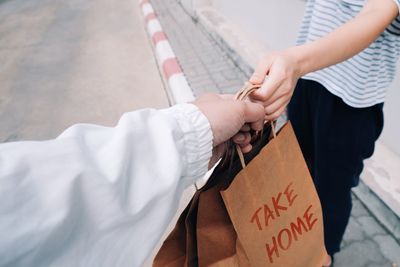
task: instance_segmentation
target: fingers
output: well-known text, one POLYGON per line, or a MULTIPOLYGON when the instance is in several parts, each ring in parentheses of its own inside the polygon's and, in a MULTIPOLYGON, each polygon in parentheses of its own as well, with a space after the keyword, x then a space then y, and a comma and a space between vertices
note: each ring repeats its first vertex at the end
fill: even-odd
POLYGON ((242 105, 243 109, 243 119, 245 123, 241 128, 241 132, 237 133, 233 138, 233 142, 239 145, 243 153, 247 153, 251 151, 252 147, 251 143, 251 134, 248 132, 252 129, 258 131, 262 130, 264 123, 265 112, 264 108, 261 104, 249 102, 237 102, 242 105))
POLYGON ((261 131, 263 129, 265 120, 265 112, 264 110, 264 118, 262 120, 259 120, 250 124, 251 128, 252 129, 256 131, 261 131))
POLYGON ((251 127, 255 130, 261 130, 263 127, 263 122, 265 114, 265 112, 264 108, 261 104, 249 102, 240 102, 243 106, 243 118, 245 123, 250 123, 251 127))
POLYGON ((286 95, 283 95, 274 102, 265 107, 265 114, 266 116, 270 116, 279 110, 282 106, 286 106, 290 100, 290 96, 286 95))
POLYGON ((252 147, 251 143, 251 134, 249 133, 250 129, 255 129, 253 130, 259 131, 263 128, 265 113, 264 107, 261 104, 249 102, 239 101, 237 103, 242 106, 243 112, 243 120, 244 124, 241 128, 241 132, 237 133, 233 138, 233 142, 239 145, 243 153, 247 153, 251 151, 252 147))
POLYGON ((246 132, 246 133, 241 132, 237 134, 232 138, 233 142, 237 144, 240 148, 243 153, 247 153, 251 151, 252 147, 251 143, 250 145, 251 140, 251 136, 250 133, 246 132))
POLYGON ((262 102, 265 107, 269 106, 270 105, 275 102, 285 94, 284 92, 285 83, 281 83, 278 88, 273 92, 271 96, 266 99, 262 102))
POLYGON ((261 84, 263 83, 266 76, 269 72, 269 70, 272 64, 272 61, 270 57, 266 56, 260 61, 249 81, 254 84, 261 84))
POLYGON ((244 153, 249 153, 252 149, 252 145, 250 144, 246 145, 248 146, 242 147, 241 146, 241 151, 244 153))
POLYGON ((281 106, 274 112, 265 116, 265 120, 269 121, 273 121, 277 119, 285 110, 288 103, 289 103, 290 99, 281 106))
POLYGON ((294 86, 301 73, 297 67, 295 61, 290 53, 273 53, 261 61, 255 72, 250 80, 252 82, 260 82, 261 80, 260 75, 264 75, 262 80, 263 80, 261 88, 251 94, 251 99, 254 100, 262 101, 264 106, 268 106, 276 101, 282 96, 288 94, 292 94, 294 86), (266 79, 265 75, 268 75, 266 79))
POLYGON ((251 139, 251 137, 250 133, 246 132, 239 132, 239 133, 235 135, 232 139, 235 143, 239 145, 244 146, 250 143, 251 139))
POLYGON ((277 76, 276 70, 274 71, 272 70, 275 56, 271 54, 266 56, 260 61, 253 74, 249 81, 254 84, 262 84, 261 88, 253 93, 251 96, 252 99, 262 101, 264 102, 270 98, 283 81, 278 74, 277 76), (266 78, 267 74, 269 76, 266 78))
POLYGON ((275 73, 276 72, 271 72, 269 76, 265 80, 261 88, 255 91, 251 94, 251 98, 257 100, 264 102, 268 101, 277 91, 284 81, 281 76, 275 73))

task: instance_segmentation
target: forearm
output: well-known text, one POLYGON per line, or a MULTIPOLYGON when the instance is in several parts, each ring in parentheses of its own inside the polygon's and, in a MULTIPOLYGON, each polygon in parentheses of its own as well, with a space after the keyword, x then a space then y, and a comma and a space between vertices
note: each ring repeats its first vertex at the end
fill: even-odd
POLYGON ((290 48, 286 52, 292 55, 296 62, 299 69, 300 76, 341 62, 348 59, 357 54, 366 48, 375 40, 376 40, 389 24, 395 19, 399 12, 398 5, 392 0, 369 0, 359 14, 353 19, 335 30, 329 34, 313 42, 290 48))

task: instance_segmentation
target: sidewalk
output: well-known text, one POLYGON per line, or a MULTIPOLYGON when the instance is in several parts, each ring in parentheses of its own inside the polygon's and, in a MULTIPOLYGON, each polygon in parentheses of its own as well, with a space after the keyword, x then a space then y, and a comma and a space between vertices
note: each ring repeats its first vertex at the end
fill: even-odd
POLYGON ((42 0, 34 1, 15 0, 0 2, 0 142, 27 139, 39 139, 54 138, 70 125, 81 122, 102 124, 109 126, 115 125, 123 113, 145 107, 165 107, 169 105, 160 74, 146 34, 137 2, 123 0, 114 3, 106 0, 91 1, 77 0, 68 1, 56 0, 42 0))
MULTIPOLYGON (((166 33, 187 78, 196 96, 208 91, 226 93, 236 92, 247 78, 247 76, 228 55, 225 49, 220 47, 201 25, 197 24, 183 9, 175 0, 152 0, 151 2, 166 33)), ((350 222, 346 232, 341 252, 335 256, 335 267, 360 267, 365 266, 372 267, 395 266, 400 264, 400 245, 374 218, 358 198, 354 196, 353 210, 350 222)))

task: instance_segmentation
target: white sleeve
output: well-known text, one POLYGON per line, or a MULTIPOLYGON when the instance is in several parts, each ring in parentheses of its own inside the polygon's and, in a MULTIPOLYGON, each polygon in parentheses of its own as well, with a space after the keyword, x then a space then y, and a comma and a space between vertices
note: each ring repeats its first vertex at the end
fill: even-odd
POLYGON ((212 135, 208 120, 193 104, 182 104, 163 110, 143 110, 124 114, 115 128, 111 128, 84 124, 72 126, 54 140, 39 142, 19 142, 0 144, 0 266, 140 266, 159 240, 176 211, 183 190, 205 174, 212 149, 212 135))

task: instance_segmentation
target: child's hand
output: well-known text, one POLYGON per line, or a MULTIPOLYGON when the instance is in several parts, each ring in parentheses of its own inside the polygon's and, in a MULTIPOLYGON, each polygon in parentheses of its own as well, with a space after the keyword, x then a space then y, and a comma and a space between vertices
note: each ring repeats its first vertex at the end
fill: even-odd
POLYGON ((276 52, 266 55, 260 62, 254 73, 250 79, 250 82, 254 84, 262 84, 262 87, 251 95, 252 100, 260 101, 264 106, 266 115, 265 119, 271 121, 277 119, 284 111, 291 98, 295 86, 300 76, 300 69, 297 60, 292 51, 287 50, 282 52, 276 52))

